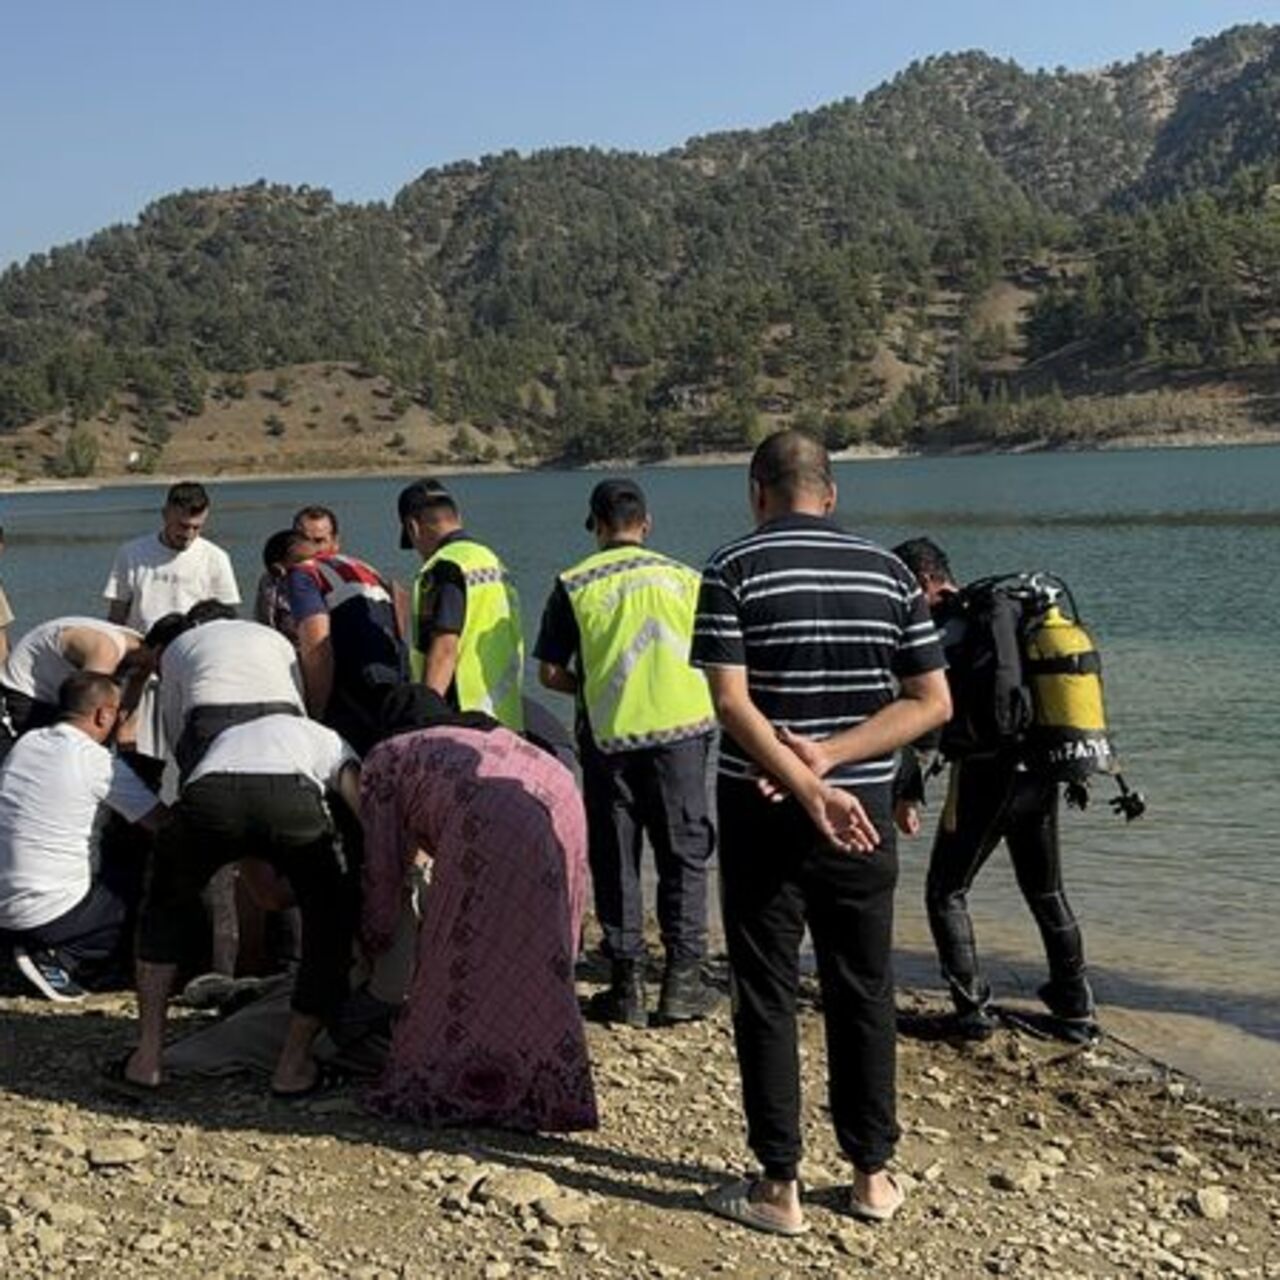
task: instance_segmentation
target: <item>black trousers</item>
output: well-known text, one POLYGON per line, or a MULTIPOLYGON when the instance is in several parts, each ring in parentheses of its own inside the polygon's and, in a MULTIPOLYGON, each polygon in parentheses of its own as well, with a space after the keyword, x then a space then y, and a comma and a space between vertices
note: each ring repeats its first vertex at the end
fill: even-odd
POLYGON ((1081 931, 1064 893, 1058 832, 1059 794, 1058 784, 1017 769, 1012 758, 969 758, 952 764, 947 797, 935 837, 926 884, 926 906, 943 973, 958 1009, 962 1011, 983 1005, 991 993, 981 975, 973 927, 967 905, 967 894, 981 868, 1003 838, 1008 847, 1019 888, 1039 928, 1050 969, 1050 1007, 1065 1016, 1088 1016, 1093 1006, 1086 975, 1081 931))
POLYGON ((648 834, 654 853, 658 880, 657 911, 661 937, 668 960, 696 960, 705 956, 707 943, 707 865, 716 843, 707 805, 707 766, 711 739, 705 735, 670 744, 611 754, 601 753, 586 733, 581 740, 585 807, 588 821, 589 855, 596 913, 604 934, 604 953, 614 960, 640 960, 645 954, 641 867, 644 833, 648 834))
POLYGON ((159 838, 141 914, 138 947, 139 959, 156 964, 177 963, 188 931, 202 927, 200 895, 211 876, 223 866, 244 857, 263 858, 290 881, 298 901, 303 928, 301 958, 292 1001, 295 1012, 326 1018, 346 996, 348 971, 359 908, 359 867, 340 853, 333 823, 321 792, 310 781, 295 775, 209 774, 186 788, 159 838))
POLYGON ((898 867, 888 794, 863 800, 881 835, 881 846, 871 855, 841 853, 827 844, 795 801, 769 802, 752 783, 722 779, 717 790, 721 841, 720 866, 725 931, 732 976, 733 1018, 750 1146, 770 1178, 794 1178, 802 1151, 796 1014, 801 944, 807 922, 815 950, 827 1040, 830 1110, 839 1145, 861 1171, 874 1172, 890 1158, 899 1135, 896 1119, 896 1025, 891 955, 894 893, 898 867))

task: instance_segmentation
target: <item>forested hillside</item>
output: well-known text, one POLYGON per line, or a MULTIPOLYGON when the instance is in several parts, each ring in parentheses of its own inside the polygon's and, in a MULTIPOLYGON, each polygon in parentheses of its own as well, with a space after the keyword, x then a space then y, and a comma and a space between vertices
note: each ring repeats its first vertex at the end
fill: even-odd
POLYGON ((1164 388, 1229 387, 1241 413, 1263 419, 1274 401, 1280 321, 1280 27, 1239 27, 1172 57, 1157 53, 1097 72, 1032 72, 975 52, 917 62, 862 100, 837 103, 764 130, 706 136, 658 157, 575 149, 496 156, 425 172, 386 205, 341 205, 325 191, 271 186, 177 194, 147 208, 137 222, 37 257, 0 275, 0 433, 0 468, 86 473, 124 442, 131 467, 152 469, 229 406, 268 441, 324 427, 335 442, 363 430, 358 413, 308 391, 304 367, 375 386, 382 420, 398 423, 385 461, 431 457, 587 460, 741 447, 780 421, 808 424, 838 446, 862 440, 937 447, 966 443, 1056 443, 1181 423, 1164 388))

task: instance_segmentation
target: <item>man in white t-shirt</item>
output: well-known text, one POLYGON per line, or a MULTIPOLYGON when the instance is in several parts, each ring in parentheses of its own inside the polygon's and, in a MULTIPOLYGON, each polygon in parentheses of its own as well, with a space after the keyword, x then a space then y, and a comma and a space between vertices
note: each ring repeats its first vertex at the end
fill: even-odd
POLYGON ((71 616, 52 619, 31 629, 14 644, 0 668, 0 762, 16 737, 28 729, 42 728, 59 720, 58 695, 63 681, 77 670, 114 674, 127 656, 139 648, 143 640, 139 632, 94 618, 71 616))
POLYGON ((302 916, 302 953, 292 999, 292 1017, 271 1084, 276 1095, 294 1098, 314 1091, 321 1078, 310 1047, 326 1019, 335 1013, 345 996, 359 904, 359 866, 341 850, 325 792, 336 793, 353 816, 359 811, 359 765, 353 750, 332 730, 296 715, 270 715, 224 729, 189 775, 169 824, 160 837, 140 918, 138 952, 139 1044, 121 1068, 124 1080, 139 1088, 160 1084, 166 1010, 186 936, 198 926, 200 893, 217 869, 241 858, 261 858, 290 883, 302 916))
POLYGON ((236 619, 232 610, 215 602, 203 602, 187 614, 194 625, 164 645, 159 656, 161 728, 166 742, 184 780, 219 733, 229 727, 269 714, 286 713, 305 715, 301 675, 295 649, 282 635, 260 624, 236 619))
POLYGON ((155 827, 163 811, 155 795, 127 765, 105 748, 120 715, 120 692, 111 677, 97 672, 79 671, 66 678, 59 691, 60 722, 30 731, 14 746, 0 772, 0 931, 12 946, 19 969, 43 994, 54 1000, 74 999, 82 993, 78 983, 105 973, 127 959, 132 921, 141 889, 142 859, 124 857, 125 850, 99 848, 107 808, 132 823, 155 827))
POLYGON ((201 536, 209 514, 210 499, 202 484, 187 481, 170 487, 162 513, 162 528, 158 534, 148 534, 120 546, 103 592, 109 606, 108 619, 145 632, 160 618, 172 612, 185 612, 202 600, 215 599, 229 605, 238 605, 241 599, 231 563, 225 551, 201 536))

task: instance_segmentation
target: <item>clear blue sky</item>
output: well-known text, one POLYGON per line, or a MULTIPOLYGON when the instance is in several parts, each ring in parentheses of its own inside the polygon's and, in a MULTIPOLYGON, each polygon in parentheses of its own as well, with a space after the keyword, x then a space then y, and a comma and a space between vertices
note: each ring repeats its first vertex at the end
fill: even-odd
POLYGON ((865 93, 914 59, 934 52, 978 48, 1035 66, 1094 67, 1159 48, 1171 53, 1237 22, 1280 21, 1280 0, 899 0, 895 3, 852 0, 373 0, 8 0, 3 21, 4 70, 0 77, 0 266, 135 216, 153 198, 185 188, 238 185, 259 179, 328 187, 342 200, 385 200, 426 167, 502 150, 577 143, 657 152, 712 130, 763 125, 825 102, 865 93))

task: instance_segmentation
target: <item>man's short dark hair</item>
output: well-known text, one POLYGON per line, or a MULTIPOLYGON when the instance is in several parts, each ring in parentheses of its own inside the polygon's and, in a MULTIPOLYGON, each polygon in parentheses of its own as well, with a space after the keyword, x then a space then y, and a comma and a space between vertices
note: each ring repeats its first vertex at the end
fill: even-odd
POLYGON ((222 620, 235 620, 239 617, 235 607, 217 599, 207 599, 197 603, 187 611, 186 618, 190 626, 200 626, 213 621, 222 620))
POLYGON ((948 557, 943 549, 930 538, 922 536, 905 541, 892 548, 892 553, 900 559, 919 581, 927 577, 954 583, 954 578, 948 557))
POLYGON ((292 526, 294 530, 301 531, 304 521, 312 521, 327 520, 330 524, 333 533, 336 538, 339 531, 339 523, 338 518, 332 510, 324 506, 318 505, 309 505, 300 509, 293 517, 292 526))
POLYGON ((99 706, 113 700, 118 701, 120 696, 119 687, 113 677, 102 673, 87 671, 76 671, 64 679, 58 690, 58 706, 62 719, 79 718, 92 714, 99 706))
POLYGON ((171 643, 192 626, 186 615, 180 612, 171 612, 158 619, 146 632, 142 645, 149 650, 162 649, 171 643))
POLYGON ((179 482, 170 487, 164 504, 187 515, 197 515, 207 510, 210 505, 209 494, 200 482, 179 482))
POLYGON ((406 486, 398 496, 397 507, 401 525, 400 549, 409 549, 412 545, 403 526, 406 519, 445 510, 455 517, 459 514, 458 504, 452 495, 440 481, 433 479, 425 479, 406 486))
POLYGON ((278 565, 286 566, 295 547, 303 543, 310 544, 306 536, 296 528, 274 532, 266 541, 263 548, 263 566, 269 571, 278 565))
POLYGON ((620 530, 632 528, 642 523, 648 514, 644 493, 637 484, 627 479, 608 479, 596 484, 590 496, 586 529, 592 530, 599 526, 609 530, 620 530))
POLYGON ((820 493, 829 490, 834 482, 830 461, 826 448, 814 437, 799 429, 786 429, 769 436, 756 448, 750 463, 750 478, 764 489, 792 500, 801 493, 820 493))

